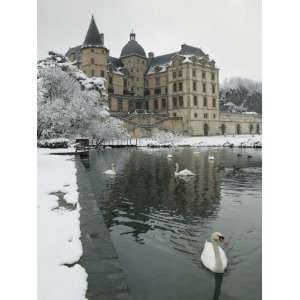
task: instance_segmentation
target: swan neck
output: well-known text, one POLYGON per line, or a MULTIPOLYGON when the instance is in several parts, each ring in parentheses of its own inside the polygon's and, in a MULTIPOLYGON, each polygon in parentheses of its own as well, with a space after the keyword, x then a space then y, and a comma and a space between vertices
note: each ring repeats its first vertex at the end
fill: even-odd
POLYGON ((223 273, 223 266, 221 258, 219 246, 217 242, 213 241, 212 240, 213 250, 214 248, 215 260, 215 270, 218 271, 222 271, 223 273))

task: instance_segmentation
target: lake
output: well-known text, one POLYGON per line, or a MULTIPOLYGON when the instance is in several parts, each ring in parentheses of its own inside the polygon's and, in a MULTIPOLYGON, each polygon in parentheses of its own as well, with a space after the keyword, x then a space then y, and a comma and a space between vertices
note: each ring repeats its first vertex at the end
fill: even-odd
POLYGON ((217 300, 235 299, 252 300, 261 299, 261 208, 262 166, 260 149, 196 148, 178 148, 173 150, 141 149, 115 149, 91 152, 87 172, 99 205, 102 211, 114 245, 125 271, 132 296, 134 300, 160 300, 173 299, 188 300, 192 299, 217 300), (224 250, 226 251, 229 263, 224 275, 215 275, 204 268, 200 261, 200 257, 205 241, 215 231, 220 231, 225 237, 224 250), (181 169, 187 168, 197 175, 187 179, 176 178, 174 174, 176 161, 181 169), (113 162, 118 174, 113 178, 103 175, 103 171, 110 169, 113 162), (208 154, 216 156, 214 161, 208 161, 208 154), (169 153, 173 154, 173 159, 166 158, 169 153))

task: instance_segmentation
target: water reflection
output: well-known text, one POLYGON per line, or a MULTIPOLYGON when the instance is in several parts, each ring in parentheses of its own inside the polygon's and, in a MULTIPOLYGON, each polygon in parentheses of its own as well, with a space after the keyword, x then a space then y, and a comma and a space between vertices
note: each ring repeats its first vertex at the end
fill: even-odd
POLYGON ((98 153, 93 151, 90 156, 88 175, 110 231, 114 244, 127 272, 134 299, 154 299, 159 300, 170 299, 240 299, 247 300, 260 299, 261 264, 261 152, 256 150, 222 149, 213 151, 215 161, 208 161, 208 149, 179 149, 172 151, 173 159, 167 159, 169 150, 159 151, 150 151, 115 149, 98 153), (225 249, 229 259, 229 265, 224 277, 207 272, 200 263, 200 256, 204 242, 215 231, 222 231, 228 240, 225 249), (174 176, 176 162, 180 164, 180 169, 187 168, 197 175, 185 180, 174 176), (112 162, 116 165, 117 175, 113 178, 103 177, 103 171, 111 167, 112 162), (251 154, 251 159, 247 159, 247 153, 251 154))

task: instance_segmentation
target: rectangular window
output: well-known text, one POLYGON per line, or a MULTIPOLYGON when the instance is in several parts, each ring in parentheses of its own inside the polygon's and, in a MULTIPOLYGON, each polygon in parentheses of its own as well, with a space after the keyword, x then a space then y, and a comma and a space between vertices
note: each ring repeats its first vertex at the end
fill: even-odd
POLYGON ((213 107, 216 107, 216 100, 217 99, 213 98, 213 107))
POLYGON ((183 89, 183 83, 181 82, 179 82, 179 91, 182 91, 183 89))
POLYGON ((182 77, 182 70, 179 70, 179 77, 182 77))
POLYGON ((156 85, 160 85, 160 77, 156 77, 155 79, 155 83, 156 85))
POLYGON ((122 111, 123 110, 123 106, 122 103, 123 105, 122 100, 118 100, 117 104, 118 108, 118 111, 122 111))
POLYGON ((197 118, 198 116, 198 114, 196 113, 194 113, 194 117, 197 118))
POLYGON ((215 74, 213 72, 211 75, 211 80, 214 81, 215 79, 215 74))
POLYGON ((194 96, 193 99, 194 106, 197 106, 198 104, 198 100, 197 96, 194 96))
POLYGON ((179 106, 182 107, 184 106, 183 96, 179 96, 179 106))
POLYGON ((113 78, 111 77, 109 77, 109 84, 112 85, 113 83, 113 78))
POLYGON ((196 70, 194 68, 192 71, 192 76, 195 77, 196 77, 196 70))
POLYGON ((102 69, 101 71, 101 77, 104 77, 105 75, 105 73, 102 69))
POLYGON ((173 97, 173 107, 176 108, 177 106, 177 98, 175 97, 173 97))
POLYGON ((202 74, 202 79, 206 79, 206 72, 203 71, 202 74))
POLYGON ((216 118, 216 114, 213 114, 213 118, 215 119, 216 118))
POLYGON ((156 98, 154 101, 154 109, 156 110, 160 109, 159 108, 158 100, 156 98))
POLYGON ((204 113, 204 118, 207 119, 208 118, 208 114, 206 113, 204 113))
POLYGON ((162 108, 165 109, 166 109, 166 100, 164 97, 162 100, 162 108))
POLYGON ((197 89, 197 82, 194 81, 193 84, 193 91, 196 91, 197 89))
POLYGON ((160 88, 156 88, 154 91, 155 96, 156 95, 160 95, 161 93, 161 89, 160 88))
POLYGON ((215 84, 212 84, 212 93, 215 94, 215 84))
POLYGON ((206 107, 207 105, 207 98, 205 96, 203 99, 203 106, 206 107))
POLYGON ((175 82, 173 85, 173 92, 177 92, 177 86, 175 82))
POLYGON ((177 78, 176 77, 176 72, 173 72, 173 79, 177 78))
POLYGON ((202 85, 202 89, 203 93, 206 93, 206 84, 204 82, 202 85))

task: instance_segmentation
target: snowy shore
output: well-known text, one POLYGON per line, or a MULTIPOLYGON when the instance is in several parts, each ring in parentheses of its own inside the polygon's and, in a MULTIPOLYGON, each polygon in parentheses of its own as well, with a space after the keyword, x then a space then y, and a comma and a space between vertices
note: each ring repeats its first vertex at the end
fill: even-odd
POLYGON ((87 288, 87 272, 77 263, 82 255, 82 247, 80 239, 79 213, 80 207, 78 202, 78 198, 75 163, 71 159, 74 157, 68 155, 64 156, 48 155, 52 151, 48 149, 38 149, 38 299, 49 300, 79 300, 86 299, 85 296, 87 288))
POLYGON ((228 146, 235 147, 247 147, 262 146, 262 135, 236 135, 234 136, 230 135, 226 136, 220 135, 218 136, 211 136, 189 137, 178 137, 167 139, 169 138, 145 139, 137 139, 137 145, 141 147, 145 147, 149 145, 157 146, 162 145, 171 145, 177 147, 181 146, 202 147, 230 147, 228 146))

